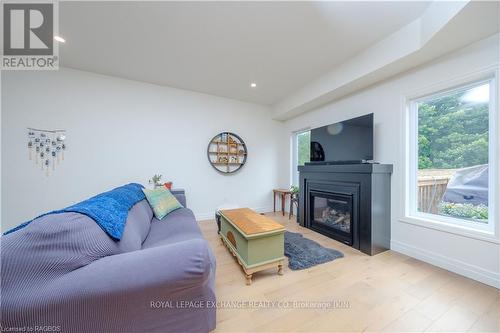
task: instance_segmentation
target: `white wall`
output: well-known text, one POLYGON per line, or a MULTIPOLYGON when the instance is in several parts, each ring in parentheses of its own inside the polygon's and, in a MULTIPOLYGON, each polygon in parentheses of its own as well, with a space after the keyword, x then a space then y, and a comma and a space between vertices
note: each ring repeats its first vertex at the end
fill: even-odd
MULTIPOLYGON (((474 44, 455 53, 413 70, 397 77, 354 94, 287 121, 288 135, 295 131, 309 127, 313 128, 373 112, 375 125, 374 134, 374 159, 379 162, 393 164, 394 170, 392 177, 392 249, 487 283, 500 287, 500 247, 498 240, 486 241, 402 222, 404 199, 404 170, 402 164, 404 149, 403 117, 405 110, 404 97, 415 92, 440 82, 474 72, 491 65, 498 66, 499 56, 498 52, 499 48, 498 35, 497 35, 474 44)), ((500 221, 496 221, 498 229, 500 221)))
POLYGON ((272 200, 271 188, 286 186, 290 177, 290 133, 309 126, 315 127, 373 112, 375 116, 374 158, 380 162, 394 164, 392 183, 392 248, 396 250, 490 284, 500 287, 500 246, 498 242, 482 240, 401 222, 404 193, 403 189, 404 171, 401 163, 403 151, 403 97, 446 79, 463 75, 493 64, 498 64, 498 36, 480 42, 434 62, 290 120, 284 124, 270 120, 269 108, 217 97, 67 69, 51 72, 2 72, 1 92, 2 100, 1 142, 2 231, 46 211, 60 208, 126 182, 146 182, 153 173, 160 173, 187 191, 188 203, 199 219, 212 218, 215 207, 224 202, 233 202, 259 210, 271 210, 272 200), (48 179, 27 157, 26 126, 46 128, 65 128, 68 132, 68 149, 65 160, 48 179), (206 160, 206 147, 209 140, 220 131, 235 131, 247 142, 249 153, 248 163, 238 174, 227 176, 217 173, 206 160))
POLYGON ((175 188, 185 188, 189 207, 193 209, 198 219, 212 218, 216 207, 225 201, 269 212, 272 208, 272 188, 283 186, 288 183, 286 172, 288 168, 287 160, 281 156, 287 152, 288 142, 283 123, 271 120, 269 109, 265 107, 214 96, 120 79, 68 69, 58 71, 6 71, 2 73, 2 230, 4 231, 41 213, 63 207, 124 183, 137 182, 147 185, 147 181, 154 173, 161 173, 165 180, 173 180, 175 188), (49 178, 28 157, 26 127, 50 129, 66 129, 68 149, 64 160, 49 178), (207 160, 206 151, 209 140, 220 131, 232 131, 241 136, 247 144, 249 154, 246 165, 236 175, 223 175, 215 171, 207 160))

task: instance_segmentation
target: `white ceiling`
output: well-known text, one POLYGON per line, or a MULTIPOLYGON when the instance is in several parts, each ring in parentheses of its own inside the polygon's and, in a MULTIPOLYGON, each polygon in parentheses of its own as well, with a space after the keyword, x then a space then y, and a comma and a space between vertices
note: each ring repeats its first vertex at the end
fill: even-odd
POLYGON ((68 41, 60 47, 61 62, 63 66, 162 85, 170 86, 268 105, 276 103, 317 77, 336 66, 420 16, 430 2, 186 2, 60 2, 60 34, 68 41), (249 87, 250 82, 257 82, 256 90, 249 87))

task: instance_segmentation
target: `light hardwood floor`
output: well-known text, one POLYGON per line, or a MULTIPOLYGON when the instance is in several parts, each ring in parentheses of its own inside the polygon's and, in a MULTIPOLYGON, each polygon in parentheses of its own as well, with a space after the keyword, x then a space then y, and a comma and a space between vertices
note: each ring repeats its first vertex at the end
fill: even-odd
POLYGON ((500 332, 500 290, 491 287, 392 251, 388 251, 372 257, 363 254, 347 246, 300 226, 277 213, 267 215, 284 225, 287 230, 300 233, 324 246, 340 250, 346 257, 301 271, 292 271, 286 266, 283 276, 277 275, 275 270, 256 273, 250 286, 245 285, 245 276, 234 258, 222 244, 217 234, 216 222, 212 220, 199 222, 202 231, 209 242, 217 259, 216 290, 217 301, 281 301, 281 307, 275 308, 219 308, 217 312, 217 327, 215 332, 417 332, 500 332), (286 306, 293 301, 335 301, 348 302, 350 308, 316 309, 300 309, 286 306))

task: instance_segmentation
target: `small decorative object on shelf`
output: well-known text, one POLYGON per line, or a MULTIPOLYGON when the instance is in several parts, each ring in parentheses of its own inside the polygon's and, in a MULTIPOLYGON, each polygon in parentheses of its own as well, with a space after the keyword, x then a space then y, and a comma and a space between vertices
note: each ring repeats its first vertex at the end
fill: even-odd
POLYGON ((228 163, 228 159, 227 156, 219 156, 218 159, 218 161, 216 162, 221 163, 228 163))
POLYGON ((218 171, 222 173, 233 173, 239 170, 245 164, 247 157, 247 150, 246 145, 242 139, 236 134, 229 132, 222 132, 213 137, 209 143, 207 149, 207 157, 212 166, 218 171))
POLYGON ((67 148, 65 141, 66 139, 66 130, 47 130, 43 129, 27 128, 27 135, 28 141, 27 146, 29 154, 29 160, 33 160, 33 154, 35 157, 35 165, 40 162, 41 170, 46 172, 47 178, 50 174, 50 168, 55 172, 55 165, 60 163, 61 160, 64 160, 64 152, 67 148))

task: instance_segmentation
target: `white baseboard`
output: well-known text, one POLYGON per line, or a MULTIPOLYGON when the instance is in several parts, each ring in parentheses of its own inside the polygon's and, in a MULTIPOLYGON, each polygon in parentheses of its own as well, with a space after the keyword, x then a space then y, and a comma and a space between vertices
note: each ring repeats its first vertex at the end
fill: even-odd
POLYGON ((495 272, 448 257, 407 244, 397 241, 391 240, 391 250, 398 252, 450 271, 478 281, 480 282, 500 289, 500 273, 495 272))
MULTIPOLYGON (((215 218, 215 209, 213 212, 205 213, 195 213, 195 217, 197 221, 210 220, 216 219, 215 218)), ((248 207, 251 209, 259 213, 263 213, 272 212, 273 210, 273 206, 267 206, 263 207, 248 207)))
POLYGON ((211 212, 213 213, 195 213, 195 217, 197 221, 212 220, 216 219, 215 218, 215 212, 211 212))

